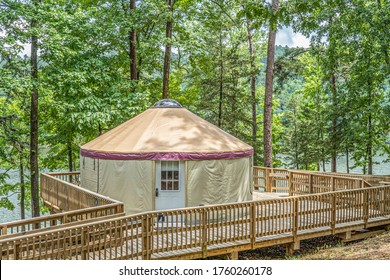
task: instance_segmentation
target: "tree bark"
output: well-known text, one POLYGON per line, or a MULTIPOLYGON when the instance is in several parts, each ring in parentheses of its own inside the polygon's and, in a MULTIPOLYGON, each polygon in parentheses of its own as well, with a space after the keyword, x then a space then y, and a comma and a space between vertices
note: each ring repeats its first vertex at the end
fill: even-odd
MULTIPOLYGON (((267 59, 266 74, 265 89, 264 108, 264 134, 263 138, 264 146, 264 167, 273 167, 272 148, 272 102, 273 88, 274 66, 275 45, 276 33, 276 27, 270 23, 269 33, 268 38, 267 59)), ((272 0, 272 9, 274 14, 276 13, 279 7, 279 0, 272 0)))
MULTIPOLYGON (((137 62, 136 48, 137 40, 137 33, 135 28, 132 28, 129 37, 129 46, 130 66, 130 77, 132 81, 138 81, 137 62)), ((130 0, 130 13, 134 12, 136 8, 136 1, 134 0, 130 0)), ((133 90, 135 89, 133 86, 133 90)))
POLYGON ((167 19, 166 24, 166 39, 167 41, 165 47, 164 63, 163 76, 163 89, 162 98, 165 99, 169 98, 169 79, 170 73, 171 51, 171 44, 172 34, 173 24, 172 20, 173 12, 173 5, 172 0, 166 0, 166 4, 171 13, 171 15, 169 19, 167 19))
MULTIPOLYGON (((370 111, 368 114, 368 122, 367 126, 368 130, 367 152, 367 171, 368 175, 372 175, 373 173, 373 142, 372 123, 372 114, 370 111)), ((372 103, 371 96, 371 90, 369 87, 369 94, 368 103, 369 108, 371 108, 371 101, 372 103)))
POLYGON ((223 77, 224 73, 223 56, 223 52, 222 35, 222 31, 221 29, 219 38, 220 56, 220 71, 219 90, 219 99, 218 118, 218 127, 221 128, 222 124, 222 111, 223 93, 223 77))
POLYGON ((72 172, 73 170, 73 161, 72 148, 71 143, 68 143, 67 147, 68 153, 68 166, 69 172, 72 172))
POLYGON ((347 142, 346 147, 346 169, 347 173, 350 173, 350 169, 349 158, 349 147, 347 142))
MULTIPOLYGON (((331 172, 337 172, 337 159, 338 147, 337 126, 337 120, 338 116, 337 105, 337 89, 336 82, 337 82, 335 73, 336 65, 334 53, 330 53, 328 59, 330 62, 330 86, 332 94, 332 122, 330 139, 331 141, 331 172)), ((332 36, 332 30, 331 28, 333 20, 331 16, 329 19, 329 51, 333 51, 335 47, 334 44, 334 40, 332 36)))
POLYGON ((331 146, 332 144, 331 153, 331 172, 337 172, 337 154, 338 146, 337 141, 338 143, 337 134, 337 94, 336 83, 336 79, 334 71, 334 67, 332 70, 331 80, 332 98, 333 115, 332 120, 331 146))
POLYGON ((19 177, 20 183, 20 209, 21 219, 25 219, 25 189, 24 174, 23 155, 23 149, 24 148, 20 147, 19 156, 19 173, 20 179, 19 177))
MULTIPOLYGON (((36 35, 31 35, 31 57, 30 61, 31 73, 32 88, 31 92, 30 125, 30 163, 31 185, 31 203, 32 217, 36 217, 40 216, 39 203, 39 178, 38 155, 38 39, 36 35)), ((33 19, 30 24, 31 30, 35 29, 37 24, 35 19, 33 19)), ((37 7, 39 2, 40 1, 34 1, 34 6, 37 7)))
POLYGON ((251 26, 249 19, 247 18, 246 20, 246 24, 248 36, 248 41, 250 56, 250 63, 251 67, 250 82, 252 105, 252 139, 254 151, 254 157, 253 155, 254 164, 257 165, 257 159, 256 155, 257 149, 257 115, 256 108, 257 104, 256 95, 256 79, 254 54, 253 37, 252 33, 251 26))

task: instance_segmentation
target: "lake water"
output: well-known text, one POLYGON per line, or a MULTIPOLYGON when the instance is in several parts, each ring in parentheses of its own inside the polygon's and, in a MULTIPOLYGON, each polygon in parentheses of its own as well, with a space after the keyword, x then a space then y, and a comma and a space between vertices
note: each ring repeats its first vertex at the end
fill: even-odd
MULTIPOLYGON (((0 208, 0 223, 17 220, 21 219, 20 218, 20 208, 17 204, 17 195, 13 195, 10 199, 14 204, 17 207, 12 211, 2 208, 0 208)), ((379 163, 374 165, 373 170, 374 175, 390 175, 390 162, 385 163, 379 163)), ((346 160, 344 157, 340 157, 337 162, 338 166, 338 172, 346 172, 346 160)), ((18 171, 12 171, 11 174, 10 182, 16 182, 19 180, 18 171)), ((350 173, 356 173, 361 174, 363 169, 354 169, 350 170, 350 173)), ((385 157, 376 157, 374 162, 381 162, 385 160, 385 157)), ((331 170, 330 164, 326 164, 326 172, 331 170)), ((31 217, 30 211, 26 211, 26 217, 31 217)), ((350 166, 352 166, 354 161, 350 162, 350 166)))
MULTIPOLYGON (((4 208, 0 208, 0 223, 17 220, 21 219, 20 218, 20 208, 18 204, 17 194, 15 194, 10 197, 9 198, 11 202, 15 205, 15 209, 12 211, 9 210, 4 208)), ((8 183, 15 183, 19 181, 19 174, 17 170, 12 170, 9 172, 10 178, 8 179, 8 183)), ((26 217, 31 217, 31 215, 30 211, 26 211, 25 213, 26 217)), ((0 172, 2 171, 1 169, 0 172)))

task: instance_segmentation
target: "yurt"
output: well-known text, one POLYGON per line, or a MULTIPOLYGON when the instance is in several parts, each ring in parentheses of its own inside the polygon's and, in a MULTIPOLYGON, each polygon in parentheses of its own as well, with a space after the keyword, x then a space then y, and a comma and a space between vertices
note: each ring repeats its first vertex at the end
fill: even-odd
POLYGON ((129 214, 153 210, 173 209, 187 207, 233 202, 247 201, 252 199, 252 162, 253 148, 184 108, 177 101, 166 99, 158 102, 152 107, 133 118, 116 127, 86 144, 81 147, 81 186, 90 190, 123 202, 125 206, 125 212, 129 214))

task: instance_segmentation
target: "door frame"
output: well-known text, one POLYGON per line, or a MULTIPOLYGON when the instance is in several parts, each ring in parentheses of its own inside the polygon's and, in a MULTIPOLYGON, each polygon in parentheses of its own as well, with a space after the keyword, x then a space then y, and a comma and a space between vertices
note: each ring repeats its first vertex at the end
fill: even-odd
POLYGON ((187 184, 186 179, 187 181, 186 170, 186 162, 177 160, 178 161, 164 161, 158 160, 160 161, 154 161, 153 190, 152 192, 154 204, 154 210, 158 211, 159 210, 163 210, 181 208, 186 207, 187 203, 186 195, 187 193, 187 184), (161 190, 161 162, 179 162, 179 190, 161 190), (156 195, 156 189, 158 188, 159 195, 164 194, 172 193, 177 195, 180 199, 178 200, 180 205, 176 207, 168 208, 158 208, 158 199, 156 195))

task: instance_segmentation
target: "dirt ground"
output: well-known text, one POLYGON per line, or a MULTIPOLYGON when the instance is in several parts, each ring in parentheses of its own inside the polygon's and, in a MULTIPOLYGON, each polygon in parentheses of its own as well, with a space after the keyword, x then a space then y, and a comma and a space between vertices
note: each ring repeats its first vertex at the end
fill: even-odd
POLYGON ((346 243, 342 243, 338 238, 330 236, 326 237, 316 238, 309 240, 301 241, 301 249, 297 251, 291 256, 286 256, 284 246, 276 246, 239 253, 239 259, 246 260, 262 259, 269 260, 281 260, 285 259, 304 260, 390 260, 390 230, 379 235, 363 240, 346 243))

